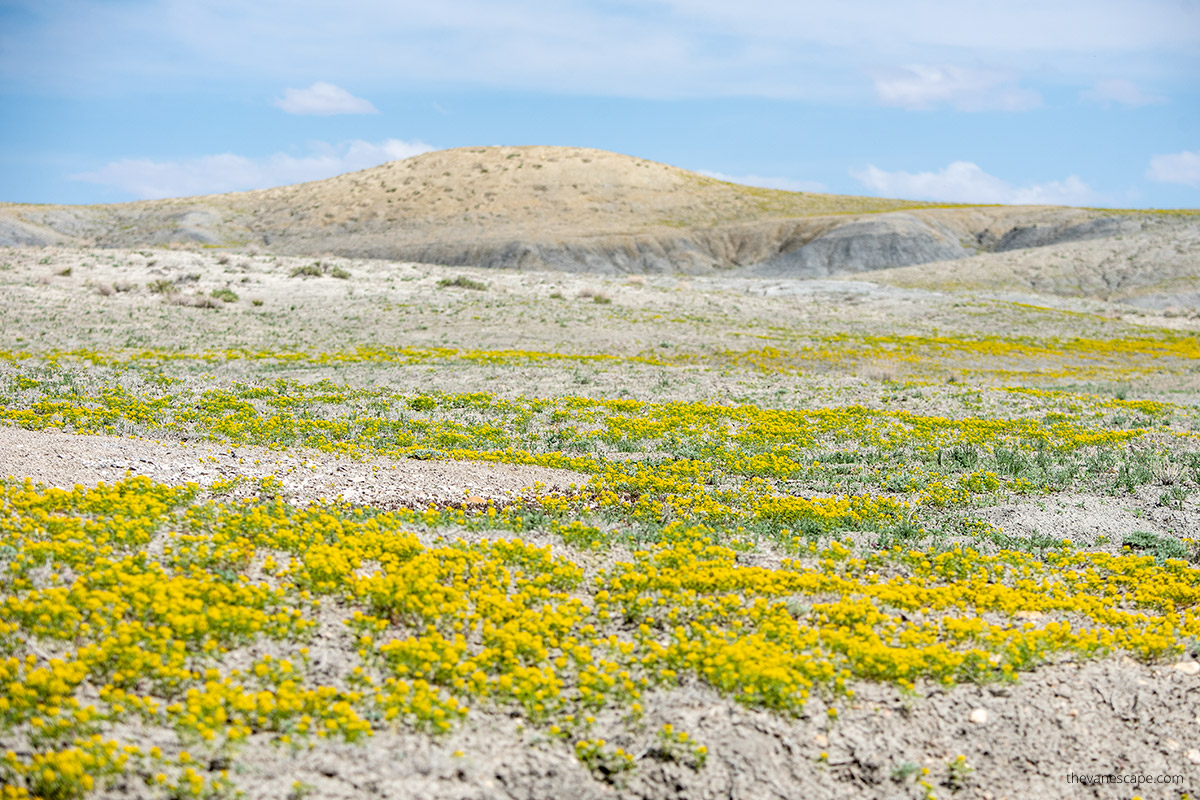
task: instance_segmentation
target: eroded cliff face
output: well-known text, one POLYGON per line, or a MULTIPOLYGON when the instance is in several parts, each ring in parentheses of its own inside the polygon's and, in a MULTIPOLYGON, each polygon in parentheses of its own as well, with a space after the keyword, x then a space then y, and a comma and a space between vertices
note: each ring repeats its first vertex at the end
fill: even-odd
POLYGON ((989 214, 965 215, 956 210, 890 212, 861 217, 821 217, 683 230, 666 230, 539 239, 494 237, 482 229, 476 239, 450 235, 425 242, 383 231, 345 231, 271 239, 270 249, 288 255, 332 254, 349 257, 393 259, 438 264, 519 269, 546 269, 604 274, 710 274, 735 271, 747 276, 798 278, 830 277, 965 258, 977 253, 1039 247, 1138 232, 1145 222, 1136 218, 1105 218, 1072 209, 1007 209, 989 214))
POLYGON ((798 278, 826 277, 964 258, 980 252, 999 252, 1137 233, 1145 223, 1136 216, 1108 217, 1084 210, 1035 208, 935 209, 789 219, 686 228, 653 225, 622 232, 580 230, 547 235, 533 225, 526 230, 482 226, 448 226, 445 230, 374 218, 321 225, 319 209, 299 213, 286 224, 267 224, 246 212, 205 201, 164 206, 141 204, 118 207, 0 207, 0 246, 78 244, 112 247, 160 246, 174 243, 215 247, 254 247, 283 255, 333 255, 495 268, 564 270, 572 272, 708 274, 742 269, 746 275, 798 278))

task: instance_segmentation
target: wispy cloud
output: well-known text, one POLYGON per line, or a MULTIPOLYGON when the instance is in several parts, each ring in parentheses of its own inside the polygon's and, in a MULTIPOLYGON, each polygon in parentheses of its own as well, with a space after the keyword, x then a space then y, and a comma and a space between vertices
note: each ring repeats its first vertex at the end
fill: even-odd
POLYGON ((975 163, 959 161, 950 164, 941 171, 912 173, 901 171, 887 172, 872 165, 862 170, 851 170, 850 175, 874 193, 885 196, 955 202, 1015 204, 1078 205, 1092 203, 1102 198, 1077 176, 1071 176, 1059 181, 1021 185, 1015 185, 987 173, 975 163))
POLYGON ((370 101, 353 95, 343 88, 327 82, 316 82, 306 89, 286 89, 282 98, 276 100, 274 105, 288 113, 300 115, 318 115, 325 116, 347 114, 375 114, 379 111, 370 101))
MULTIPOLYGON (((257 0, 251 3, 209 0, 140 0, 136 3, 100 3, 84 0, 16 0, 24 13, 9 16, 0 53, 0 82, 51 84, 61 91, 94 92, 97 86, 166 85, 291 81, 295 75, 323 74, 373 88, 396 85, 471 86, 643 96, 772 95, 842 97, 861 77, 861 64, 960 64, 964 51, 986 63, 1073 79, 1080 88, 1095 82, 1098 70, 1132 75, 1130 63, 1153 69, 1166 53, 1189 57, 1200 44, 1200 6, 1178 0, 1055 0, 1018 0, 992 5, 941 0, 901 3, 867 0, 806 4, 802 13, 784 0, 659 0, 649 3, 532 0, 380 3, 376 0, 347 0, 335 5, 314 0, 257 0)), ((1001 107, 1028 105, 1028 89, 1010 90, 1001 107)))
POLYGON ((1131 107, 1138 107, 1168 102, 1165 96, 1144 93, 1137 84, 1127 79, 1107 79, 1098 81, 1089 89, 1080 94, 1083 99, 1107 105, 1114 103, 1131 107))
POLYGON ((155 161, 147 159, 123 159, 112 162, 96 170, 69 175, 71 179, 116 187, 140 199, 155 199, 264 188, 325 178, 428 152, 435 149, 421 142, 389 139, 379 143, 356 140, 336 145, 313 143, 310 154, 299 156, 279 153, 258 159, 227 153, 174 161, 155 161))
POLYGON ((875 94, 881 104, 913 110, 929 110, 946 104, 962 111, 1000 110, 1005 111, 1028 111, 1041 105, 1041 96, 1035 91, 1018 86, 1019 75, 1015 71, 986 68, 969 68, 951 64, 943 65, 923 65, 915 64, 896 69, 878 71, 873 75, 875 94))
POLYGON ((1185 151, 1177 153, 1157 155, 1152 158, 1146 174, 1147 178, 1158 182, 1173 183, 1194 187, 1200 187, 1200 152, 1185 151))
POLYGON ((715 171, 703 170, 696 170, 699 174, 723 181, 750 186, 788 191, 820 193, 828 191, 827 187, 822 183, 815 181, 798 180, 784 177, 766 177, 753 174, 734 176, 715 171))

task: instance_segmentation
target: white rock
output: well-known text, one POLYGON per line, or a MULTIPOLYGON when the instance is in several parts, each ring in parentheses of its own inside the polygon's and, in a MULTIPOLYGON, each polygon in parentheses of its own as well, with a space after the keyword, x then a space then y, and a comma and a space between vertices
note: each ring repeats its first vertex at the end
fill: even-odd
POLYGON ((1174 664, 1174 669, 1184 674, 1184 675, 1193 676, 1200 674, 1200 662, 1194 661, 1185 661, 1174 664))
POLYGON ((1190 749, 1185 755, 1188 760, 1194 763, 1200 764, 1200 749, 1190 749))
POLYGON ((976 708, 971 711, 968 718, 970 722, 981 725, 986 724, 989 718, 989 713, 987 709, 983 708, 976 708))

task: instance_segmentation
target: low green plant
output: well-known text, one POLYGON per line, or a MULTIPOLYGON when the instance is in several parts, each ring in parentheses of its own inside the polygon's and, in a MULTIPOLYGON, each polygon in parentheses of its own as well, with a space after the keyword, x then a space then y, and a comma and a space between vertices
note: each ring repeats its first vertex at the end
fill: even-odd
POLYGON ((1183 542, 1173 538, 1141 530, 1129 532, 1123 539, 1123 545, 1135 551, 1154 556, 1160 562, 1168 559, 1195 560, 1194 556, 1183 542))
POLYGON ((211 296, 216 299, 229 303, 237 302, 239 300, 239 296, 231 289, 227 287, 212 290, 211 296))
POLYGON ((1178 485, 1173 485, 1166 488, 1159 498, 1159 504, 1165 507, 1182 511, 1188 499, 1190 493, 1184 486, 1178 485))
POLYGON ((1134 456, 1119 465, 1114 483, 1114 489, 1123 489, 1132 494, 1138 487, 1151 482, 1154 478, 1153 469, 1147 457, 1134 456))
POLYGON ((947 768, 947 775, 945 783, 953 792, 957 792, 965 788, 968 776, 975 770, 969 765, 964 755, 959 755, 955 760, 948 763, 947 768))

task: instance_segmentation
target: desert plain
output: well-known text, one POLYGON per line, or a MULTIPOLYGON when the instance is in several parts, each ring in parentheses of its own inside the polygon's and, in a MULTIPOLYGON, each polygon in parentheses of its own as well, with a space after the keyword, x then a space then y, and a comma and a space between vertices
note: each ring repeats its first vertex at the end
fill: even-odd
POLYGON ((0 798, 1027 798, 1181 798, 1200 791, 1200 225, 1195 213, 955 206, 749 190, 636 159, 565 148, 482 148, 423 156, 317 184, 236 195, 90 208, 0 207, 0 466, 0 798))

